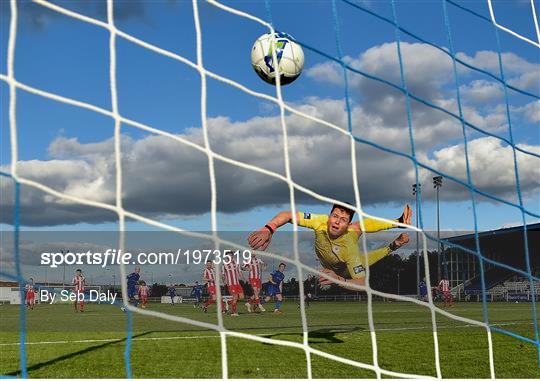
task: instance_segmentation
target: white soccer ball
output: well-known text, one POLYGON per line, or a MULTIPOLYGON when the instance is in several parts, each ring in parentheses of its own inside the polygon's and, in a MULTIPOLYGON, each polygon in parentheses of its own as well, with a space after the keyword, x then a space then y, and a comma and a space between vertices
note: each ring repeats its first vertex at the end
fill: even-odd
POLYGON ((279 67, 281 85, 285 85, 291 83, 300 76, 304 66, 304 54, 300 45, 296 43, 290 35, 280 32, 274 32, 275 44, 270 33, 264 34, 257 39, 254 44, 251 53, 251 57, 252 65, 257 74, 266 82, 275 85, 276 83, 276 66, 273 59, 273 46, 277 47, 275 51, 279 67))

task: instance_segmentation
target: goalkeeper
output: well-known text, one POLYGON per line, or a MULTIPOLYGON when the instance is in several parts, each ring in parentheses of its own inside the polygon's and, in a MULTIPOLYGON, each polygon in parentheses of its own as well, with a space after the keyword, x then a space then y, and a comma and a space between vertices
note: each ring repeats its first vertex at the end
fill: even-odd
MULTIPOLYGON (((408 234, 402 233, 389 245, 367 253, 367 264, 365 258, 365 254, 361 252, 358 246, 358 241, 362 233, 359 221, 352 223, 354 211, 339 205, 333 205, 329 215, 319 215, 307 213, 297 212, 297 222, 299 226, 315 230, 315 252, 323 268, 321 272, 325 273, 328 277, 342 281, 352 285, 361 286, 365 285, 365 267, 372 265, 400 247, 406 244, 409 240, 408 234)), ((264 227, 250 234, 248 241, 250 247, 256 250, 265 250, 269 245, 276 230, 287 223, 292 223, 292 213, 288 211, 283 211, 270 220, 264 227)), ((397 227, 395 223, 387 223, 372 219, 364 219, 365 231, 369 233, 397 227)), ((410 224, 412 213, 410 206, 406 205, 402 215, 396 221, 401 223, 410 224)), ((334 282, 325 277, 319 277, 320 285, 328 285, 334 282)), ((355 289, 354 286, 344 288, 355 289)))

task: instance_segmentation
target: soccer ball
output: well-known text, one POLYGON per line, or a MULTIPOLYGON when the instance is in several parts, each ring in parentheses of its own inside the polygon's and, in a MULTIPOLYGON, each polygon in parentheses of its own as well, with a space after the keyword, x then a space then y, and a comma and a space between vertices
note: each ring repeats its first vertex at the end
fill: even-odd
POLYGON ((251 53, 251 57, 252 65, 256 73, 266 82, 275 85, 276 79, 275 63, 273 61, 273 47, 276 47, 275 53, 279 67, 281 85, 285 85, 291 83, 300 76, 304 65, 304 54, 300 45, 295 42, 291 36, 285 33, 274 32, 275 44, 272 38, 272 34, 268 33, 261 36, 255 41, 251 53))

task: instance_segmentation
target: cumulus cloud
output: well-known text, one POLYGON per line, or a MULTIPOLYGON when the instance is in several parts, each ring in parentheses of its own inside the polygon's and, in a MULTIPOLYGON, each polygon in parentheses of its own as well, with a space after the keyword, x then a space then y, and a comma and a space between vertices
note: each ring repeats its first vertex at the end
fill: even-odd
MULTIPOLYGON (((123 203, 128 210, 154 217, 189 215, 204 213, 210 209, 210 191, 207 156, 167 137, 149 136, 135 140, 126 136, 122 140, 123 160, 123 203)), ((114 156, 110 139, 100 143, 82 144, 77 139, 57 138, 48 149, 56 157, 51 160, 20 162, 18 171, 20 176, 38 181, 62 192, 83 198, 114 204, 115 184, 114 156)), ((350 158, 350 145, 348 136, 294 116, 288 116, 289 150, 292 174, 294 181, 323 195, 343 200, 354 200, 350 158)), ((222 117, 209 120, 211 144, 215 151, 234 159, 284 174, 283 148, 278 117, 256 118, 236 123, 222 117)), ((414 182, 414 167, 406 160, 358 143, 356 155, 359 183, 364 203, 382 203, 409 199, 410 184, 414 182)), ((219 211, 238 212, 256 207, 286 203, 289 196, 286 184, 278 180, 216 161, 216 178, 219 211)), ((474 184, 483 190, 506 197, 515 191, 511 148, 502 146, 501 141, 491 138, 478 138, 469 142, 469 152, 474 184)), ((117 219, 114 214, 56 199, 32 188, 23 187, 22 200, 24 223, 30 225, 99 222, 117 219)), ((434 151, 432 156, 425 150, 418 150, 419 159, 446 173, 461 179, 466 179, 463 145, 457 144, 434 151)), ((539 190, 538 160, 528 155, 518 155, 523 191, 526 195, 539 190)), ((321 117, 331 121, 332 111, 341 117, 336 122, 345 126, 343 101, 317 99, 312 106, 321 117)), ((382 134, 376 126, 366 125, 364 135, 388 146, 401 146, 394 141, 400 132, 382 134)), ((10 222, 12 185, 4 180, 1 184, 5 211, 2 222, 10 222)), ((465 188, 455 185, 446 187, 445 198, 459 200, 469 196, 465 188)), ((193 128, 182 136, 198 143, 202 143, 202 130, 193 128)), ((299 192, 297 202, 310 203, 316 201, 299 192)), ((427 129, 425 139, 434 141, 436 130, 430 137, 427 129)), ((427 181, 430 173, 422 171, 420 176, 427 181)), ((540 153, 539 147, 523 147, 540 153)))
MULTIPOLYGON (((471 140, 468 145, 468 154, 472 184, 479 189, 506 198, 515 195, 516 181, 512 146, 504 145, 500 140, 490 137, 471 140)), ((429 162, 436 168, 467 183, 465 153, 464 144, 458 144, 434 152, 434 159, 429 162)), ((526 192, 537 192, 540 188, 540 160, 532 156, 517 152, 517 158, 520 180, 520 188, 526 192)), ((451 197, 462 199, 468 190, 455 184, 449 185, 453 190, 451 197)), ((522 148, 540 155, 540 146, 521 145, 522 148)))
MULTIPOLYGON (((501 58, 503 65, 504 76, 508 81, 508 83, 522 89, 534 91, 537 93, 540 91, 540 64, 532 63, 513 53, 506 52, 501 54, 501 58)), ((457 56, 464 61, 489 72, 501 78, 498 53, 491 51, 479 51, 472 57, 460 52, 457 56)))
POLYGON ((494 100, 500 99, 503 94, 503 90, 500 84, 494 82, 483 80, 475 80, 470 83, 460 87, 460 91, 464 98, 474 103, 483 103, 490 102, 494 100))
MULTIPOLYGON (((444 85, 453 84, 454 80, 452 59, 445 53, 427 44, 402 42, 400 45, 405 79, 410 92, 428 101, 439 99, 444 91, 444 85)), ((344 61, 351 67, 399 85, 401 81, 396 43, 385 43, 366 50, 357 57, 345 56, 344 61)), ((510 84, 529 91, 540 92, 540 64, 530 62, 513 53, 502 53, 501 55, 505 77, 510 84)), ((457 57, 467 63, 484 70, 496 76, 501 77, 497 52, 491 51, 480 51, 471 56, 464 53, 456 53, 457 57)), ((308 69, 305 73, 315 80, 342 85, 343 81, 342 67, 333 62, 325 62, 308 69)), ((380 96, 363 100, 375 103, 394 93, 392 89, 369 79, 349 73, 351 88, 360 90, 364 94, 371 94, 369 90, 379 89, 384 91, 374 92, 380 96)), ((502 95, 502 89, 498 83, 488 81, 486 77, 480 80, 473 79, 471 83, 463 86, 463 90, 477 96, 479 100, 484 101, 502 95)), ((473 72, 465 66, 458 64, 457 69, 461 80, 469 78, 473 72)))
MULTIPOLYGON (((426 44, 403 42, 401 47, 404 75, 409 92, 424 100, 453 112, 459 114, 454 83, 453 65, 450 57, 441 51, 426 44)), ((386 127, 401 126, 406 122, 406 98, 403 93, 387 85, 360 75, 349 73, 349 84, 354 98, 360 102, 365 113, 381 119, 381 125, 386 127)), ((463 93, 463 102, 462 106, 465 119, 481 128, 493 132, 498 131, 505 127, 505 117, 504 110, 491 109, 489 114, 481 115, 477 104, 496 100, 502 91, 497 84, 483 80, 473 79, 461 86, 463 93)), ((357 57, 345 57, 344 60, 352 67, 401 87, 401 80, 396 43, 387 43, 368 49, 357 57)), ((458 129, 448 127, 455 123, 455 119, 433 108, 428 107, 419 102, 412 100, 410 104, 414 122, 421 126, 431 125, 439 129, 440 138, 446 139, 456 135, 458 129)), ((314 66, 306 71, 307 76, 317 81, 343 86, 343 73, 340 65, 327 62, 314 66)), ((457 65, 459 79, 469 79, 471 71, 462 65, 457 65)), ((461 58, 473 59, 462 54, 461 58)))
MULTIPOLYGON (((452 68, 452 60, 439 50, 423 43, 409 43, 403 42, 401 46, 404 74, 410 92, 429 100, 436 99, 440 96, 441 86, 453 79, 448 75, 452 68)), ((357 57, 344 56, 344 61, 351 67, 391 82, 397 85, 401 84, 398 55, 395 43, 385 43, 366 50, 357 57)), ((371 97, 363 99, 373 106, 383 99, 396 94, 394 89, 380 83, 349 72, 349 83, 352 88, 364 94, 375 95, 375 99, 371 97)), ((335 62, 318 64, 307 70, 306 74, 315 80, 343 85, 343 76, 342 67, 335 62)))
MULTIPOLYGON (((208 212, 210 205, 210 183, 207 155, 169 138, 153 135, 134 138, 124 135, 122 139, 122 196, 125 209, 151 217, 184 217, 208 212)), ((51 142, 48 151, 52 159, 19 162, 18 172, 20 176, 42 182, 62 192, 87 199, 114 204, 116 190, 113 140, 82 144, 77 138, 60 137, 51 142)), ((291 173, 294 181, 322 195, 345 201, 354 200, 349 136, 292 113, 286 116, 291 173)), ((357 137, 406 154, 411 152, 404 97, 401 93, 360 76, 350 76, 352 102, 351 113, 353 134, 357 137)), ((285 175, 282 129, 279 118, 267 107, 264 116, 236 121, 222 115, 208 119, 209 138, 212 149, 221 155, 285 175)), ((451 176, 466 181, 462 127, 457 119, 413 101, 412 121, 417 159, 451 176)), ((363 204, 402 202, 410 199, 410 185, 415 182, 414 165, 408 160, 361 143, 356 143, 357 173, 363 204)), ((273 178, 217 161, 215 165, 218 209, 223 212, 238 212, 264 206, 280 205, 289 202, 289 192, 286 184, 273 178)), ((407 64, 405 73, 410 90, 438 105, 457 114, 458 107, 455 97, 444 88, 452 81, 452 61, 441 52, 423 44, 402 43, 403 57, 407 64)), ((512 149, 498 140, 469 132, 469 155, 473 184, 482 190, 513 201, 515 181, 512 149)), ((111 221, 118 217, 113 213, 58 200, 32 188, 23 187, 21 203, 25 225, 46 225, 111 221)), ((461 85, 465 98, 475 101, 463 105, 464 118, 484 130, 498 131, 506 127, 505 107, 494 107, 489 101, 500 95, 500 88, 490 82, 474 79, 461 85), (481 109, 475 103, 484 103, 481 109)), ((368 50, 356 58, 347 57, 348 64, 396 83, 400 82, 395 44, 384 44, 368 50)), ((305 113, 333 123, 346 132, 348 122, 344 99, 308 97, 293 105, 305 113)), ((540 189, 539 161, 535 156, 518 154, 522 193, 526 196, 537 195, 540 189)), ((339 85, 342 80, 342 68, 326 62, 306 71, 308 77, 339 85)), ((10 223, 13 204, 11 182, 2 177, 0 184, 3 211, 1 221, 10 223)), ((445 188, 446 200, 462 200, 470 197, 467 189, 449 180, 445 188)), ((204 142, 201 129, 196 126, 182 131, 182 137, 202 146, 204 142)), ((520 57, 510 55, 507 60, 511 73, 520 74, 520 57)), ((317 201, 301 192, 296 192, 296 202, 309 204, 317 201)), ((488 66, 488 53, 468 57, 488 66)), ((529 105, 521 111, 532 121, 537 120, 529 105)), ((421 169, 420 180, 429 181, 432 173, 421 169)), ((539 146, 523 145, 525 149, 540 153, 539 146)))
POLYGON ((526 119, 527 120, 532 123, 540 123, 540 100, 539 100, 532 102, 525 105, 526 106, 518 107, 514 108, 513 111, 519 113, 523 114, 526 119))
MULTIPOLYGON (((337 63, 333 62, 325 62, 316 65, 306 70, 305 75, 317 81, 326 83, 330 83, 336 85, 341 85, 344 83, 344 79, 342 69, 337 63)), ((347 56, 342 59, 350 65, 351 58, 347 56)))

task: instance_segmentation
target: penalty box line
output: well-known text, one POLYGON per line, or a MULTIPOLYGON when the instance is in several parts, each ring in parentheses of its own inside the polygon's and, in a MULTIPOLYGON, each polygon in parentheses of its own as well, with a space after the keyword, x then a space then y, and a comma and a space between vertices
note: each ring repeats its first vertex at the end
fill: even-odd
MULTIPOLYGON (((64 344, 91 343, 114 342, 121 342, 125 341, 125 337, 120 338, 96 339, 68 340, 48 341, 26 342, 26 345, 41 345, 64 344)), ((220 338, 219 334, 215 335, 201 335, 179 336, 151 337, 153 338, 132 338, 132 341, 150 341, 173 340, 205 339, 210 338, 220 338)), ((407 327, 385 328, 376 329, 377 332, 400 331, 406 331, 430 329, 432 325, 426 326, 407 327)), ((472 324, 465 324, 461 325, 439 326, 438 329, 449 329, 447 330, 465 328, 483 328, 472 324)), ((494 324, 490 324, 490 326, 497 327, 519 325, 530 325, 534 323, 530 322, 515 322, 509 322, 494 324)), ((21 343, 18 342, 14 343, 0 343, 0 347, 13 346, 17 346, 21 343)), ((274 335, 277 333, 261 333, 257 334, 251 334, 255 336, 263 336, 274 335)), ((279 334, 287 335, 288 334, 295 334, 292 332, 280 332, 279 334)), ((336 332, 336 334, 351 334, 348 332, 336 332)))

